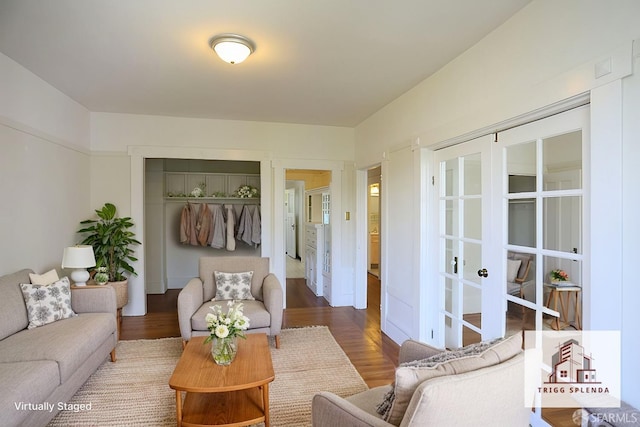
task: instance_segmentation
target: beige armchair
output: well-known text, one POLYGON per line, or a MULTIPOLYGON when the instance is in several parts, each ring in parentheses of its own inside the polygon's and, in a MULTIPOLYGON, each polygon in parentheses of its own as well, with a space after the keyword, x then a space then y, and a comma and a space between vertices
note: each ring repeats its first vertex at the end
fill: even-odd
POLYGON ((244 315, 250 319, 250 329, 246 332, 251 333, 262 332, 274 337, 276 348, 280 345, 279 335, 282 327, 283 311, 283 292, 281 284, 275 275, 269 273, 269 259, 257 257, 204 257, 199 259, 199 277, 190 280, 178 295, 178 318, 183 344, 190 340, 192 336, 207 336, 209 332, 206 326, 205 317, 207 313, 211 312, 210 307, 214 305, 220 305, 225 313, 227 309, 227 301, 211 301, 216 294, 216 286, 214 276, 214 272, 236 273, 253 271, 251 283, 251 294, 256 300, 242 300, 244 307, 244 315))
MULTIPOLYGON (((531 409, 524 406, 524 357, 522 352, 518 350, 518 354, 493 365, 456 374, 463 363, 470 367, 469 361, 458 362, 444 362, 434 369, 448 374, 417 381, 416 390, 405 399, 407 409, 393 420, 393 424, 386 421, 376 411, 376 406, 383 401, 386 394, 392 389, 392 385, 374 388, 345 399, 328 392, 322 392, 315 395, 312 402, 312 422, 314 427, 324 427, 347 426, 354 427, 429 426, 446 426, 450 427, 487 425, 498 426, 528 426, 531 409)), ((400 363, 424 359, 443 351, 412 340, 402 343, 399 356, 400 363)), ((498 351, 485 358, 496 361, 507 355, 498 351)), ((396 401, 401 399, 398 394, 398 373, 396 373, 396 401)), ((410 377, 419 378, 420 374, 414 371, 409 373, 410 377)), ((512 351, 519 342, 512 342, 508 344, 512 351)))
POLYGON ((507 281, 507 293, 517 296, 523 299, 528 299, 530 300, 535 297, 531 292, 535 293, 535 288, 530 291, 526 289, 536 282, 532 281, 535 277, 535 255, 531 254, 509 251, 507 259, 508 266, 507 281), (511 268, 511 263, 514 263, 515 271, 511 271, 514 277, 509 277, 511 268))

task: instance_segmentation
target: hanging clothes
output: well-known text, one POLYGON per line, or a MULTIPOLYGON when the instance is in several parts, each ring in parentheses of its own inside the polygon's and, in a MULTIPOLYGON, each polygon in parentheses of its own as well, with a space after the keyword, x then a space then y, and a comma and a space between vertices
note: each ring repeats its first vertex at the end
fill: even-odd
POLYGON ((242 241, 250 245, 252 244, 252 232, 253 222, 251 214, 248 205, 244 205, 242 209, 239 221, 238 230, 236 236, 237 239, 242 241))
POLYGON ((198 212, 198 216, 196 228, 198 230, 197 239, 198 243, 202 246, 207 246, 212 224, 212 215, 210 210, 207 204, 201 203, 198 212))
POLYGON ((233 205, 224 205, 227 210, 226 237, 226 249, 229 251, 235 251, 235 237, 234 233, 235 229, 235 214, 233 205))
POLYGON ((222 205, 208 205, 212 215, 211 233, 209 234, 208 245, 214 248, 221 249, 226 247, 226 232, 227 226, 224 211, 222 205))
POLYGON ((198 231, 197 227, 198 223, 198 217, 199 211, 197 206, 192 204, 190 210, 190 219, 189 244, 197 247, 198 243, 197 237, 198 235, 198 231))
POLYGON ((233 204, 225 205, 187 202, 181 211, 179 232, 180 236, 180 243, 195 246, 208 246, 218 249, 225 248, 229 251, 235 251, 237 239, 249 245, 256 247, 261 243, 261 215, 258 205, 242 205, 239 216, 233 204))
POLYGON ((259 206, 256 205, 255 208, 252 219, 252 225, 251 242, 257 247, 261 242, 261 218, 259 206))
POLYGON ((183 208, 181 213, 180 226, 180 243, 184 244, 188 244, 190 240, 191 230, 191 206, 188 202, 183 208))
POLYGON ((180 222, 180 242, 183 244, 198 245, 198 219, 199 211, 197 206, 188 202, 182 210, 180 222))

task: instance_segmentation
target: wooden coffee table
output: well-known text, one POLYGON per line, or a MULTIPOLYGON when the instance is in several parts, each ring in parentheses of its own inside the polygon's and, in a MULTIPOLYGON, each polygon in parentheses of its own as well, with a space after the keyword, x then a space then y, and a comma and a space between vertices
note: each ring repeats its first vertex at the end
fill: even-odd
POLYGON ((210 352, 211 344, 203 344, 205 337, 193 337, 186 346, 169 381, 169 386, 176 391, 177 427, 212 425, 235 426, 245 426, 263 422, 269 427, 269 383, 275 379, 270 351, 266 334, 247 334, 247 339, 238 339, 238 352, 234 361, 228 366, 219 366, 213 360, 210 352), (183 404, 181 392, 187 392, 183 404))

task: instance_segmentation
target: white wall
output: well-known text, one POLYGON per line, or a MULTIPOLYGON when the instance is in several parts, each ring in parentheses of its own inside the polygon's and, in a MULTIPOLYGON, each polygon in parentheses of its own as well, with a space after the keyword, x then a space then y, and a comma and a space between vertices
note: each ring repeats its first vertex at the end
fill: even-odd
POLYGON ((4 55, 0 54, 0 180, 0 193, 2 197, 2 206, 0 210, 0 234, 4 243, 0 247, 0 275, 10 273, 22 268, 31 268, 39 273, 55 267, 61 273, 61 260, 64 247, 77 243, 79 222, 89 216, 89 111, 4 55))
MULTIPOLYGON (((611 52, 640 36, 637 18, 640 14, 640 3, 634 0, 617 0, 614 8, 610 3, 593 0, 568 0, 557 2, 538 0, 531 3, 504 24, 432 76, 374 114, 356 127, 356 160, 358 167, 379 163, 388 147, 411 140, 419 136, 423 146, 428 146, 536 109, 589 90, 595 85, 593 63, 607 58, 611 52)), ((621 77, 616 72, 619 64, 614 61, 612 74, 603 79, 621 77)))
POLYGON ((96 151, 107 151, 126 152, 129 146, 199 147, 236 150, 255 150, 271 152, 275 158, 300 158, 344 160, 354 158, 353 129, 341 127, 303 125, 276 123, 204 119, 105 113, 91 113, 91 150, 96 151))
POLYGON ((92 206, 99 206, 107 201, 117 200, 121 215, 130 215, 130 170, 128 148, 133 146, 170 147, 178 150, 182 147, 189 150, 200 148, 207 150, 215 149, 222 150, 223 160, 234 160, 233 156, 239 151, 266 153, 274 159, 315 159, 352 160, 354 156, 353 129, 349 128, 224 120, 217 120, 106 113, 91 113, 92 187, 92 206))
MULTIPOLYGON (((622 230, 616 236, 625 236, 624 244, 618 240, 604 243, 612 246, 611 254, 620 253, 617 245, 621 246, 625 263, 606 255, 606 246, 598 252, 605 254, 604 258, 592 259, 591 275, 604 278, 607 271, 620 266, 622 275, 615 284, 594 281, 592 288, 612 286, 612 292, 598 291, 597 296, 606 300, 587 302, 585 309, 596 310, 599 304, 614 308, 621 313, 591 313, 597 319, 591 326, 598 329, 606 325, 604 318, 609 315, 619 319, 623 327, 623 398, 640 408, 640 374, 631 360, 637 357, 640 346, 632 328, 638 324, 638 315, 631 301, 637 301, 638 293, 634 272, 624 269, 640 256, 640 250, 635 242, 637 235, 637 224, 633 223, 639 205, 636 187, 639 177, 637 171, 639 130, 636 119, 640 113, 637 76, 627 77, 632 71, 632 42, 640 37, 637 19, 640 14, 640 1, 617 1, 614 7, 609 3, 592 0, 570 0, 555 2, 538 0, 531 3, 503 25, 432 76, 367 119, 356 128, 356 164, 359 169, 379 162, 391 151, 419 139, 422 147, 434 148, 460 140, 476 131, 623 79, 621 115, 625 118, 622 139, 623 164, 622 173, 610 187, 616 195, 621 187, 624 212, 614 209, 609 212, 609 221, 622 222, 622 230), (610 65, 611 72, 598 79, 595 75, 595 67, 600 64, 610 65)), ((383 257, 383 268, 389 272, 388 283, 403 280, 404 276, 421 277, 425 272, 425 266, 411 265, 412 273, 402 271, 400 264, 391 265, 392 259, 383 257)), ((401 251, 406 242, 403 238, 388 232, 384 235, 388 254, 401 251)), ((592 139, 592 153, 607 153, 605 131, 592 139)), ((390 204, 385 214, 390 218, 403 218, 408 207, 390 204)), ((404 314, 393 317, 393 313, 403 311, 389 307, 387 316, 382 325, 403 322, 404 314)), ((603 177, 607 173, 595 157, 591 170, 603 177)), ((416 194, 430 191, 426 179, 414 190, 416 194)), ((411 286, 427 288, 431 285, 428 280, 415 280, 411 286)), ((432 301, 428 301, 419 309, 423 313, 435 308, 432 301)), ((600 128, 615 120, 595 117, 600 128)), ((418 326, 406 332, 411 337, 418 337, 418 326)), ((412 226, 417 229, 421 225, 415 215, 412 226)), ((598 189, 594 194, 594 198, 607 195, 598 189)), ((408 157, 404 165, 407 170, 413 166, 408 157)), ((393 181, 396 177, 382 174, 386 180, 393 181)), ((411 289, 405 289, 406 295, 412 295, 411 289)), ((396 168, 398 174, 404 173, 402 168, 396 168)), ((424 240, 421 245, 429 250, 424 240)), ((620 129, 611 129, 615 135, 620 129)))
MULTIPOLYGON (((640 76, 637 71, 634 75, 623 80, 623 119, 622 172, 622 247, 622 303, 621 307, 623 328, 621 337, 623 349, 622 362, 622 369, 624 374, 635 372, 635 375, 630 375, 622 383, 622 392, 624 397, 637 408, 640 408, 640 379, 638 375, 638 356, 640 352, 640 341, 637 328, 640 323, 640 311, 637 306, 640 299, 640 286, 638 286, 638 259, 640 259, 640 247, 637 242, 640 235, 640 223, 637 219, 640 211, 640 193, 638 186, 640 178, 640 119, 640 76)), ((640 43, 636 43, 634 69, 640 71, 640 43)))

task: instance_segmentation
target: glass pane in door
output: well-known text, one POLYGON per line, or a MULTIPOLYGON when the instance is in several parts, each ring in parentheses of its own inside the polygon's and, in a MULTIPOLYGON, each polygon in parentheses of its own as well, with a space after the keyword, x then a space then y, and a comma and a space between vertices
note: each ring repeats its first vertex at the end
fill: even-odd
POLYGON ((463 273, 462 276, 465 280, 481 285, 484 276, 481 276, 479 272, 483 270, 482 253, 482 247, 480 243, 463 242, 464 258, 462 262, 463 273))
POLYGON ((449 236, 459 236, 459 223, 458 217, 459 213, 458 208, 458 200, 446 200, 445 203, 445 234, 449 236))
POLYGON ((536 154, 537 150, 536 141, 528 141, 530 142, 521 143, 508 146, 506 150, 506 163, 508 182, 508 193, 515 193, 532 192, 536 190, 537 158, 536 154))
POLYGON ((457 196, 459 193, 459 188, 458 181, 459 183, 458 158, 447 160, 444 164, 444 174, 443 187, 445 192, 444 195, 447 196, 457 196))
POLYGON ((582 156, 582 130, 554 136, 543 140, 543 152, 544 190, 557 190, 578 189, 582 188, 582 171, 583 167, 582 156), (562 180, 559 185, 557 175, 571 177, 562 180))
POLYGON ((469 198, 464 201, 465 206, 464 213, 464 237, 471 239, 482 239, 482 223, 481 206, 482 200, 479 198, 469 198))
POLYGON ((564 196, 562 197, 547 197, 543 199, 543 213, 544 249, 571 253, 582 254, 581 230, 582 226, 582 196, 564 196))
POLYGON ((480 153, 473 153, 475 154, 468 155, 464 157, 464 195, 468 196, 471 195, 481 195, 481 157, 480 153))
POLYGON ((481 334, 474 330, 466 326, 463 326, 462 334, 463 336, 463 340, 462 345, 465 346, 472 344, 478 343, 478 342, 482 341, 481 334))

